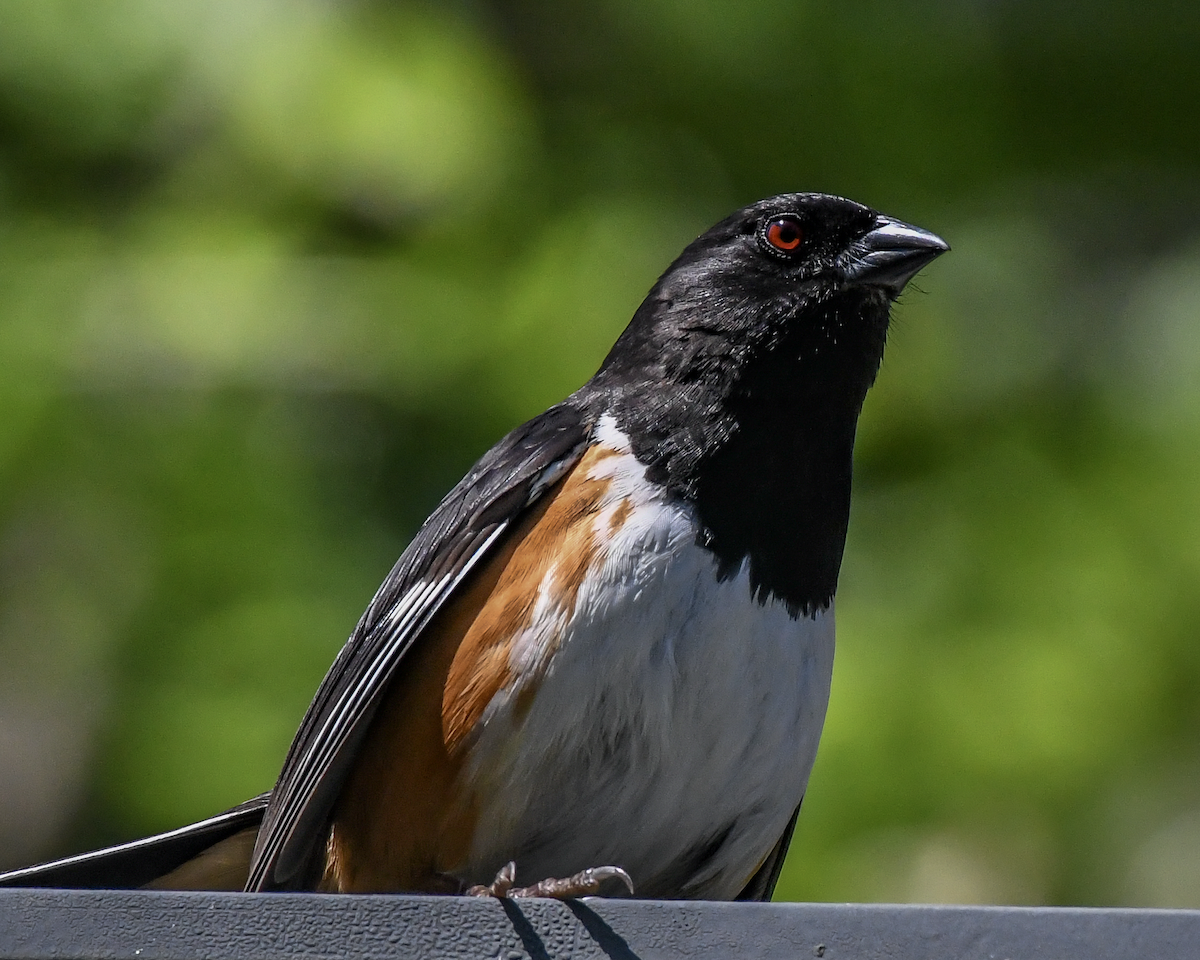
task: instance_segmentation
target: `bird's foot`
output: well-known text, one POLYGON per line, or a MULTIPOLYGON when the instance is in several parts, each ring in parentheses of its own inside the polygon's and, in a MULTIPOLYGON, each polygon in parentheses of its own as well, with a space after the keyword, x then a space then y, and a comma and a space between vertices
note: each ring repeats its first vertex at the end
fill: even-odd
POLYGON ((491 885, 476 885, 465 890, 468 896, 489 896, 497 898, 527 898, 531 897, 561 899, 567 899, 598 894, 602 882, 611 879, 618 879, 626 886, 630 894, 634 893, 633 881, 625 870, 615 866, 603 866, 586 869, 566 878, 548 878, 528 887, 515 887, 515 863, 510 861, 498 872, 491 885))
POLYGON ((502 899, 507 897, 515 885, 515 861, 509 861, 498 872, 491 885, 474 885, 466 889, 465 895, 470 896, 483 897, 488 896, 502 899))

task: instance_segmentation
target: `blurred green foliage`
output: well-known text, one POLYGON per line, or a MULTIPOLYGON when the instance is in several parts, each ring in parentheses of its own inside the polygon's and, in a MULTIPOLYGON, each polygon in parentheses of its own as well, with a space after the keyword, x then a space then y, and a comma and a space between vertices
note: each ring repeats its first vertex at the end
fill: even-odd
POLYGON ((1200 141, 1200 7, 951 0, 883 3, 481 0, 438 4, 299 0, 11 0, 0 6, 0 842, 2 866, 178 825, 268 788, 310 695, 383 574, 436 500, 498 435, 578 386, 594 369, 654 278, 689 238, 737 205, 786 189, 841 192, 945 235, 955 247, 902 300, 884 368, 861 421, 853 526, 839 596, 840 647, 826 736, 779 893, 782 898, 1200 905, 1200 141))

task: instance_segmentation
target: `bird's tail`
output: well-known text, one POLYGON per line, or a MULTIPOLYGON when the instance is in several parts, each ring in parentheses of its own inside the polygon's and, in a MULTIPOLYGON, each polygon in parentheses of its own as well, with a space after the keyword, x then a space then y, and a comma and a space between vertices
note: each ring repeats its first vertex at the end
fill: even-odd
POLYGON ((130 889, 146 887, 162 889, 241 890, 245 882, 256 835, 270 794, 263 794, 211 818, 161 834, 103 849, 0 874, 0 887, 49 887, 99 889, 130 889))

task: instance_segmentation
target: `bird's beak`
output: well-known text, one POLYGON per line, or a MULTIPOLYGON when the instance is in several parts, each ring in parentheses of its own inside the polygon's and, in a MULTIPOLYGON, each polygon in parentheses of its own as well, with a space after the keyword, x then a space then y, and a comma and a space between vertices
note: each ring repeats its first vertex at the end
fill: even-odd
POLYGON ((847 285, 867 285, 883 288, 893 300, 919 270, 938 256, 950 249, 949 245, 933 233, 885 216, 878 216, 871 230, 854 243, 841 259, 841 273, 847 285))

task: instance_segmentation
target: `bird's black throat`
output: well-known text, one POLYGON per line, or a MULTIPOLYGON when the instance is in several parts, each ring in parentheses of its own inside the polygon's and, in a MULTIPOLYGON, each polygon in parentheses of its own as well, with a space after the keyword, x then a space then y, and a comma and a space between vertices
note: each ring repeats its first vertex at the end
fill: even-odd
POLYGON ((835 594, 849 519, 853 447, 858 415, 881 360, 890 305, 880 298, 851 296, 808 305, 808 315, 792 322, 776 342, 742 354, 731 344, 728 364, 681 376, 671 370, 670 381, 655 391, 619 391, 612 398, 618 421, 651 479, 693 509, 700 524, 699 542, 716 556, 721 578, 736 576, 745 562, 756 599, 782 601, 793 616, 809 615, 828 606, 835 594), (623 402, 622 397, 637 395, 641 403, 623 402))

